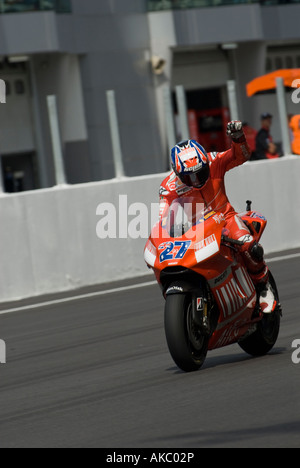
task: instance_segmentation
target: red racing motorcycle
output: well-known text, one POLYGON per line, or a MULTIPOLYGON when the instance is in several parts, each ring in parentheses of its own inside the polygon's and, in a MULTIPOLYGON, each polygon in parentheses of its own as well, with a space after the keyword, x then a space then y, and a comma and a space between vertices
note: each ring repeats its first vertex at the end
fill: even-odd
MULTIPOLYGON (((223 214, 207 209, 192 198, 183 197, 175 200, 171 205, 165 218, 155 225, 145 247, 144 258, 149 268, 153 269, 166 301, 165 306, 165 332, 170 354, 179 368, 187 372, 198 370, 205 361, 208 351, 236 343, 247 353, 253 356, 266 355, 274 346, 278 337, 282 312, 277 288, 274 278, 270 272, 270 282, 276 301, 276 306, 272 313, 264 314, 260 308, 259 295, 246 269, 238 249, 239 242, 224 235, 225 218, 223 214)), ((253 237, 258 242, 267 224, 266 219, 259 213, 251 210, 251 202, 248 202, 247 211, 239 215, 248 227, 253 237)))

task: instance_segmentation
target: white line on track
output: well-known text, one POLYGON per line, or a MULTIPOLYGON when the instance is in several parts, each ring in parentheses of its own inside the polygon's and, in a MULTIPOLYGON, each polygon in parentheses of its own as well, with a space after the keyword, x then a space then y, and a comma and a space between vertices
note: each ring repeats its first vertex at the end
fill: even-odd
POLYGON ((285 260, 292 259, 300 257, 300 253, 295 253, 297 254, 293 254, 282 256, 276 257, 268 259, 266 259, 266 263, 271 263, 280 261, 285 260))
POLYGON ((0 311, 0 315, 6 314, 8 313, 24 311, 33 310, 45 307, 59 304, 70 303, 74 302, 78 300, 87 299, 115 293, 137 289, 154 285, 158 284, 155 280, 143 283, 131 285, 102 291, 80 295, 48 301, 19 307, 9 309, 0 311))
MULTIPOLYGON (((0 310, 0 315, 16 312, 33 310, 49 306, 54 306, 54 305, 70 303, 74 302, 78 300, 100 297, 105 295, 128 291, 151 286, 158 284, 156 281, 148 281, 148 282, 110 289, 102 291, 91 293, 53 300, 19 307, 17 307, 1 311, 0 310)), ((272 258, 266 260, 267 263, 271 263, 285 260, 294 259, 300 257, 300 253, 294 253, 296 254, 285 255, 272 258)))

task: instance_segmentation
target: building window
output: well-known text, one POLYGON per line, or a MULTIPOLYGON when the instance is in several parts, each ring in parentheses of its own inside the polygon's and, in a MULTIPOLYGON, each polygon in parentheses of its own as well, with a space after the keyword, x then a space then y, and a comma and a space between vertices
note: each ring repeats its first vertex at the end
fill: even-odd
POLYGON ((266 72, 271 72, 273 68, 272 67, 272 62, 271 58, 268 57, 266 60, 266 72))
POLYGON ((6 96, 12 95, 11 94, 11 85, 9 81, 5 80, 6 88, 6 96))
POLYGON ((285 58, 285 62, 286 68, 293 68, 294 64, 294 62, 293 57, 289 56, 286 56, 285 58))
POLYGON ((278 56, 276 57, 275 58, 275 69, 282 69, 283 67, 283 61, 282 57, 278 56))
POLYGON ((16 80, 14 84, 15 88, 15 92, 18 96, 19 95, 25 94, 25 84, 23 80, 19 79, 20 80, 16 80))

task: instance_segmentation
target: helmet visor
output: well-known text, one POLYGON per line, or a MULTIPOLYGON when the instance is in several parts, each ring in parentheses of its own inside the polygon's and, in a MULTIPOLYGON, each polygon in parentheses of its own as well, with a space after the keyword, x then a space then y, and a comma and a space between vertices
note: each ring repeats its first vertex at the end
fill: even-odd
POLYGON ((183 183, 188 186, 190 186, 196 188, 201 188, 205 185, 208 180, 210 174, 210 170, 208 165, 205 166, 198 171, 196 172, 184 173, 178 174, 178 176, 182 182, 183 183))

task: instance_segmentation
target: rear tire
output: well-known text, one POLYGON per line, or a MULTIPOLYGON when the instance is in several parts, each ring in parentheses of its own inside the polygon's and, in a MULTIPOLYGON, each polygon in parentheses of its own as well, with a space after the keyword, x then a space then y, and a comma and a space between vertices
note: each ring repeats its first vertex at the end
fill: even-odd
POLYGON ((209 337, 203 335, 193 319, 192 308, 192 296, 181 294, 167 296, 165 308, 165 333, 170 353, 174 361, 179 368, 186 372, 198 371, 202 366, 206 358, 208 347, 209 337))
POLYGON ((257 330, 247 338, 239 343, 240 347, 247 353, 253 356, 262 356, 266 354, 273 348, 277 341, 280 329, 280 325, 282 313, 281 306, 279 300, 279 296, 277 288, 275 281, 273 277, 270 272, 270 276, 269 280, 271 284, 273 292, 277 301, 277 305, 273 313, 269 314, 264 314, 263 318, 257 325, 257 330))

